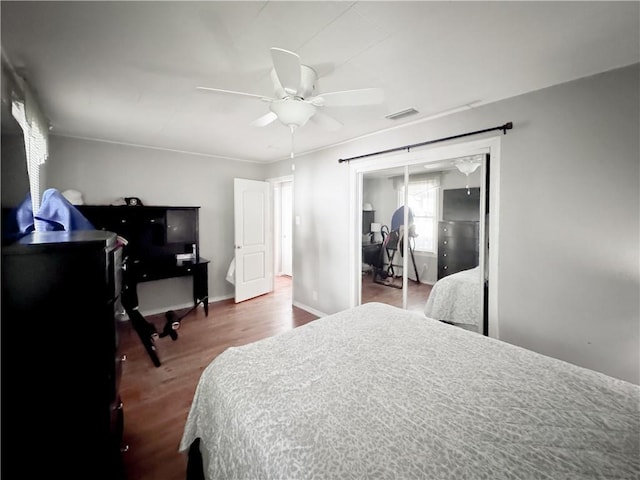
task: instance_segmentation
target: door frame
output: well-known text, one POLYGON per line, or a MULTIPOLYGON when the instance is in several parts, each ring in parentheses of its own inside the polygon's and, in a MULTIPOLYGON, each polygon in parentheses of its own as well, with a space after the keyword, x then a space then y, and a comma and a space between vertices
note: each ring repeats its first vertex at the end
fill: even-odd
MULTIPOLYGON (((349 205, 350 216, 349 221, 351 235, 348 236, 351 267, 350 272, 350 294, 352 307, 361 304, 361 266, 362 262, 361 241, 362 221, 361 208, 363 200, 363 174, 377 170, 437 162, 452 158, 482 154, 490 154, 489 185, 489 236, 491 243, 491 255, 486 263, 488 271, 484 273, 490 286, 488 294, 488 336, 499 338, 498 298, 499 232, 501 137, 495 136, 482 139, 445 146, 379 156, 355 162, 349 164, 349 182, 350 186, 349 205)), ((486 238, 484 230, 485 222, 481 222, 480 238, 486 238)), ((480 248, 480 262, 484 262, 484 248, 480 248)), ((483 179, 486 174, 485 170, 486 166, 483 161, 483 179)))
MULTIPOLYGON (((270 205, 271 213, 271 229, 272 235, 273 257, 273 269, 274 281, 277 272, 276 263, 276 254, 275 250, 280 240, 275 238, 279 233, 275 227, 275 217, 276 213, 275 204, 275 191, 281 184, 290 182, 292 186, 292 199, 291 203, 292 209, 292 217, 293 219, 294 196, 294 176, 291 175, 276 177, 265 180, 270 184, 272 201, 270 205)), ((292 276, 293 278, 294 265, 293 246, 294 238, 292 229, 292 236, 291 240, 292 250, 291 254, 292 270, 292 276)))

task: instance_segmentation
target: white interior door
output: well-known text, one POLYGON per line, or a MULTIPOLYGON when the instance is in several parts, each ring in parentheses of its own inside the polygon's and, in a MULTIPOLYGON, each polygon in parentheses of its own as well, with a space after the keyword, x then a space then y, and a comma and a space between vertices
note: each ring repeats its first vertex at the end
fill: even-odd
POLYGON ((234 183, 235 252, 235 299, 236 303, 273 291, 273 266, 272 251, 270 243, 269 198, 270 184, 266 182, 235 178, 234 183))

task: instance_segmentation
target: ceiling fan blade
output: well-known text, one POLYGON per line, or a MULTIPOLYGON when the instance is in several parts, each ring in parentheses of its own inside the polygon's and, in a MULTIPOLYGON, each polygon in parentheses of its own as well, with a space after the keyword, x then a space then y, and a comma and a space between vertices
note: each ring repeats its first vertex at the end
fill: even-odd
POLYGON ((322 112, 318 111, 311 117, 311 121, 319 125, 323 128, 329 131, 337 131, 344 125, 334 118, 322 112))
POLYGON ((301 68, 300 57, 294 53, 280 48, 272 47, 271 50, 271 54, 275 72, 281 85, 288 94, 295 95, 299 90, 301 82, 301 68))
POLYGON ((379 104, 384 102, 384 91, 379 88, 368 88, 364 89, 341 91, 324 93, 309 100, 316 106, 353 106, 379 104))
POLYGON ((262 127, 267 125, 271 123, 278 118, 276 114, 275 113, 270 111, 266 114, 258 118, 250 123, 251 126, 262 127))
POLYGON ((202 90, 231 95, 236 95, 257 98, 263 101, 272 101, 273 99, 265 97, 261 95, 254 94, 243 92, 232 91, 208 87, 198 86, 197 89, 202 90))

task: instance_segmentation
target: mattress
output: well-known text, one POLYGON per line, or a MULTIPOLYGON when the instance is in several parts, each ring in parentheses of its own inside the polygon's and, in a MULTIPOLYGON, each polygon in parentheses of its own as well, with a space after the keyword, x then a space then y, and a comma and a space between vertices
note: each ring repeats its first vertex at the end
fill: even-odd
POLYGON ((591 479, 602 478, 637 479, 640 472, 640 387, 620 380, 425 317, 417 313, 378 303, 369 303, 322 318, 288 332, 244 346, 228 348, 207 366, 201 375, 185 425, 179 449, 185 453, 198 438, 206 479, 337 479, 360 478, 403 479, 591 479))
POLYGON ((425 304, 424 312, 426 316, 434 319, 446 321, 465 326, 477 327, 482 325, 482 297, 483 291, 481 283, 481 274, 479 266, 471 269, 461 271, 447 276, 440 279, 434 284, 425 304))

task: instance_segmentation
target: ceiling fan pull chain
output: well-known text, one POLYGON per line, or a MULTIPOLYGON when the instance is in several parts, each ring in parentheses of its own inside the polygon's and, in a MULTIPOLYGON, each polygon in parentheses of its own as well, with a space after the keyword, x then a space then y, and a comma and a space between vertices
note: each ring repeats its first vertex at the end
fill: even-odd
POLYGON ((291 124, 293 125, 289 125, 291 133, 291 149, 290 158, 294 159, 294 137, 295 125, 291 124))

